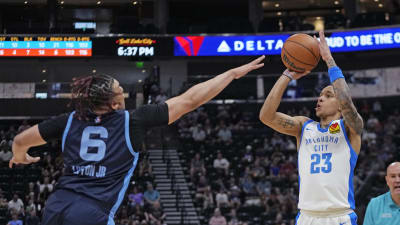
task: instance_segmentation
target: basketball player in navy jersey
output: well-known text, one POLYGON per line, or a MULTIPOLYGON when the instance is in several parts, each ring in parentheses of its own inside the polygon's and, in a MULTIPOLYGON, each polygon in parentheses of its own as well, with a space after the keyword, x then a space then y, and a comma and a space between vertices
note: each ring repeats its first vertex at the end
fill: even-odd
POLYGON ((59 178, 56 190, 48 199, 44 211, 42 225, 114 225, 113 218, 123 199, 133 173, 137 164, 146 128, 151 127, 171 124, 185 114, 197 108, 217 95, 232 81, 240 78, 249 72, 264 66, 261 61, 266 57, 262 56, 247 64, 227 71, 209 80, 194 86, 181 95, 170 99, 161 104, 143 106, 134 111, 126 111, 123 90, 118 81, 109 76, 99 76, 95 75, 74 79, 72 86, 72 94, 75 111, 43 122, 30 128, 16 136, 13 143, 13 157, 9 163, 10 168, 15 164, 28 164, 38 162, 40 158, 30 156, 27 152, 30 147, 42 145, 53 139, 61 139, 65 173, 59 178))
POLYGON ((331 84, 321 91, 316 108, 316 115, 321 120, 317 122, 303 116, 290 116, 277 111, 284 92, 290 81, 299 79, 308 73, 297 73, 285 70, 270 92, 260 112, 260 119, 264 124, 281 133, 293 136, 297 138, 299 180, 299 198, 298 207, 300 211, 296 219, 296 225, 356 225, 357 217, 353 210, 355 209, 353 182, 353 174, 361 144, 361 135, 363 128, 363 121, 352 101, 347 84, 341 71, 334 61, 322 31, 321 30, 319 45, 320 53, 328 68, 331 84))

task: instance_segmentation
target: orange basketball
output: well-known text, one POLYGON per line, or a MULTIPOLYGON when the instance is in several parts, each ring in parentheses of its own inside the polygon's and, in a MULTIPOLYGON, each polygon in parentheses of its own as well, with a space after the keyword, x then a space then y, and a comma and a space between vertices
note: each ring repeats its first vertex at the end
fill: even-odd
POLYGON ((318 64, 320 57, 320 53, 318 43, 315 39, 310 36, 306 34, 300 34, 295 34, 289 37, 285 42, 282 48, 281 57, 282 61, 287 68, 293 71, 299 72, 310 71, 318 64))

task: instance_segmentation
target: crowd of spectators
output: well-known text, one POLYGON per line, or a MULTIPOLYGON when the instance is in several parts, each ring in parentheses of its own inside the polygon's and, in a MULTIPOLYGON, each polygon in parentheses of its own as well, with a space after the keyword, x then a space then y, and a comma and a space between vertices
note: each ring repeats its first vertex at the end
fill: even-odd
MULTIPOLYGON (((241 105, 207 105, 184 117, 177 124, 183 157, 187 158, 187 165, 190 170, 190 180, 193 184, 194 195, 199 214, 204 216, 203 224, 218 225, 258 224, 293 225, 297 214, 298 190, 297 159, 296 143, 295 139, 275 132, 261 124, 258 119, 259 106, 241 105)), ((365 130, 362 136, 362 146, 355 172, 354 180, 356 196, 356 211, 361 222, 369 199, 386 191, 384 179, 386 164, 400 158, 397 152, 400 145, 399 129, 400 125, 400 113, 392 103, 386 103, 386 109, 383 101, 361 101, 358 108, 365 122, 365 130), (371 161, 377 162, 372 170, 371 161)), ((304 115, 313 118, 313 113, 301 104, 291 104, 287 113, 291 115, 304 115)))

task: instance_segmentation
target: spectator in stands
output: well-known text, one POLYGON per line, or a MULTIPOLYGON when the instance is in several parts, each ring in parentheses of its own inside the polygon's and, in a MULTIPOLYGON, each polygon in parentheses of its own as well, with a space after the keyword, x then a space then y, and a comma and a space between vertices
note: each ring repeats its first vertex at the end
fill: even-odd
POLYGON ((153 205, 153 206, 149 208, 148 212, 145 213, 147 220, 148 221, 149 221, 151 225, 160 225, 164 224, 164 222, 166 215, 163 211, 163 209, 162 209, 159 201, 156 201, 153 205))
POLYGON ((227 222, 225 217, 221 215, 220 209, 218 208, 217 207, 214 211, 214 215, 210 218, 209 225, 227 225, 227 222))
MULTIPOLYGON (((229 110, 229 106, 227 105, 218 105, 217 110, 218 108, 218 111, 217 118, 222 120, 229 119, 230 119, 230 115, 228 111, 229 110)), ((226 125, 221 121, 221 124, 220 125, 222 129, 222 125, 226 125)))
POLYGON ((257 193, 261 196, 263 194, 269 195, 271 191, 272 186, 271 183, 267 177, 262 177, 260 181, 258 182, 256 187, 257 193))
POLYGON ((197 191, 196 189, 197 193, 196 194, 197 198, 203 198, 203 195, 206 190, 207 189, 209 188, 209 184, 207 179, 203 174, 201 177, 200 175, 199 181, 197 183, 197 191))
POLYGON ((215 198, 217 206, 217 208, 226 208, 230 207, 230 203, 228 197, 228 196, 222 188, 220 188, 218 193, 217 193, 215 198))
POLYGON ((2 190, 0 188, 0 208, 8 208, 8 204, 7 200, 4 196, 4 194, 2 190))
POLYGON ((118 219, 120 224, 127 225, 129 223, 129 219, 127 207, 123 206, 119 212, 118 219))
POLYGON ((33 194, 33 199, 36 199, 39 193, 39 187, 36 183, 36 186, 35 183, 31 182, 29 182, 27 192, 26 192, 29 196, 30 198, 32 192, 33 194))
POLYGON ((40 183, 39 180, 37 184, 39 187, 39 191, 42 195, 43 192, 48 192, 48 193, 52 192, 54 187, 53 184, 50 183, 50 179, 47 175, 45 178, 44 176, 43 183, 40 183))
POLYGON ((168 98, 168 97, 165 92, 161 90, 160 92, 156 97, 155 102, 158 103, 164 103, 168 98))
POLYGON ((284 175, 285 176, 289 176, 295 173, 296 165, 293 161, 295 160, 293 156, 290 156, 289 159, 286 160, 281 164, 280 169, 280 174, 284 175))
POLYGON ((231 130, 227 127, 223 121, 221 121, 219 130, 218 131, 217 135, 219 139, 219 141, 224 143, 227 144, 231 144, 232 142, 232 135, 231 130))
POLYGON ((374 101, 373 106, 373 112, 377 114, 380 114, 382 110, 382 107, 380 102, 378 101, 374 101))
POLYGON ((146 217, 145 213, 141 207, 139 206, 141 205, 136 205, 133 211, 133 213, 131 213, 131 218, 132 220, 137 222, 136 224, 144 224, 148 223, 146 221, 146 217))
POLYGON ((160 200, 160 195, 158 191, 154 189, 152 184, 151 183, 147 183, 147 189, 144 193, 145 204, 146 203, 152 205, 156 202, 160 200))
POLYGON ((366 130, 363 132, 362 137, 362 141, 366 141, 368 146, 375 144, 376 144, 377 135, 376 134, 373 130, 374 129, 370 127, 366 127, 366 130))
POLYGON ((202 125, 201 124, 197 124, 197 125, 193 127, 192 132, 192 137, 195 142, 201 142, 205 140, 206 138, 206 133, 202 127, 202 125))
POLYGON ((28 214, 25 220, 25 225, 40 225, 40 220, 38 216, 36 214, 36 210, 32 210, 27 212, 28 214))
POLYGON ((287 150, 291 151, 290 150, 292 151, 297 149, 297 148, 293 140, 294 139, 288 136, 285 137, 285 142, 286 144, 283 150, 287 150))
POLYGON ((22 221, 18 219, 18 214, 17 212, 13 210, 11 214, 12 218, 13 219, 6 224, 9 225, 23 225, 23 222, 22 221))
POLYGON ((214 161, 213 166, 213 167, 219 171, 221 171, 225 173, 225 175, 228 175, 229 171, 229 167, 230 165, 229 161, 225 158, 223 157, 221 152, 218 152, 217 157, 214 161))
POLYGON ((204 161, 205 160, 201 159, 200 153, 196 153, 194 158, 192 159, 191 164, 190 172, 191 180, 194 181, 195 176, 200 173, 201 175, 205 175, 206 173, 205 164, 204 166, 204 161))
POLYGON ((203 200, 204 198, 203 205, 203 210, 210 209, 208 208, 213 208, 214 206, 214 200, 213 195, 211 191, 211 188, 208 186, 205 190, 205 191, 203 195, 203 200))
POLYGON ((204 128, 203 128, 207 136, 211 135, 213 131, 212 125, 210 120, 208 117, 205 121, 204 128))
POLYGON ((251 174, 253 178, 257 181, 262 177, 266 176, 265 175, 265 170, 260 164, 260 159, 258 156, 255 161, 251 170, 251 174))
POLYGON ((26 207, 26 213, 29 213, 34 210, 35 212, 36 210, 36 205, 34 203, 34 199, 29 199, 28 203, 26 207))
POLYGON ((240 207, 241 205, 241 195, 242 193, 238 185, 237 185, 234 177, 232 177, 230 178, 234 180, 232 181, 231 179, 229 186, 230 188, 228 194, 228 198, 230 199, 231 207, 236 209, 240 207))
POLYGON ((15 211, 17 214, 18 215, 22 213, 23 213, 24 209, 24 205, 23 201, 19 198, 18 194, 14 194, 13 197, 13 198, 8 204, 8 210, 10 211, 15 210, 15 211))
POLYGON ((252 147, 251 145, 247 145, 246 147, 246 151, 242 158, 242 161, 245 165, 246 166, 253 162, 254 156, 253 158, 252 147))
POLYGON ((150 161, 147 159, 143 159, 139 164, 139 176, 141 181, 146 182, 153 182, 152 166, 151 165, 150 161))
POLYGON ((0 143, 0 159, 2 162, 6 162, 10 160, 12 157, 12 152, 10 151, 10 147, 9 147, 7 142, 6 140, 2 140, 0 143))
POLYGON ((132 207, 136 207, 136 205, 138 205, 142 207, 144 206, 144 197, 142 192, 139 192, 138 187, 136 186, 133 187, 133 192, 128 195, 129 205, 132 207))
MULTIPOLYGON (((252 176, 246 174, 245 176, 240 179, 240 184, 243 191, 246 195, 254 196, 256 193, 256 189, 255 184, 253 180, 252 176)), ((246 168, 248 168, 247 166, 246 168)))

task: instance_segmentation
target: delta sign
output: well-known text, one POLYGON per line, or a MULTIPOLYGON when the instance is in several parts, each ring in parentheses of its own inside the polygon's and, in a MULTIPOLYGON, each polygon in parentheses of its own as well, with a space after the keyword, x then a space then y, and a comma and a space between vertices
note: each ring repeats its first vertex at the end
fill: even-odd
MULTIPOLYGON (((267 55, 279 55, 284 42, 291 34, 273 34, 271 35, 232 36, 176 36, 174 39, 174 56, 236 56, 267 55)), ((372 50, 400 48, 400 27, 385 27, 387 28, 357 30, 345 31, 328 33, 326 38, 332 52, 346 52, 372 50)))

